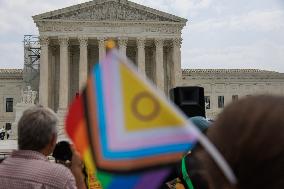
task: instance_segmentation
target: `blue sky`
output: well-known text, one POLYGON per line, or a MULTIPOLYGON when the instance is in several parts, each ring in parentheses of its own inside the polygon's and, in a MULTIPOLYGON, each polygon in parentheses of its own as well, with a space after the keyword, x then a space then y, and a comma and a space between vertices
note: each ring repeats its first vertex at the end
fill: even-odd
MULTIPOLYGON (((284 73, 284 0, 179 0, 131 0, 138 3, 189 19, 187 25, 183 30, 182 63, 182 68, 250 68, 270 70, 276 71, 284 73)), ((85 0, 0 0, 0 68, 23 68, 23 35, 28 34, 38 34, 37 29, 32 20, 31 16, 53 10, 87 1, 85 0)))

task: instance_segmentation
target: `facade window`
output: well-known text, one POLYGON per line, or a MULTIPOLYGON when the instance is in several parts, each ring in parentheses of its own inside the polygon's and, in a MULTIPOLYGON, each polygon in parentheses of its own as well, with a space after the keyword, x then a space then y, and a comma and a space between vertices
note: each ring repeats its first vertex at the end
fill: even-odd
POLYGON ((6 123, 5 126, 6 131, 7 130, 11 130, 12 125, 10 124, 12 123, 6 123))
POLYGON ((218 108, 224 108, 224 96, 218 96, 218 108))
POLYGON ((238 100, 238 95, 232 95, 232 100, 233 102, 238 100))
POLYGON ((13 112, 13 98, 6 98, 6 112, 13 112))
POLYGON ((206 110, 211 108, 210 105, 210 96, 205 96, 205 108, 206 110))

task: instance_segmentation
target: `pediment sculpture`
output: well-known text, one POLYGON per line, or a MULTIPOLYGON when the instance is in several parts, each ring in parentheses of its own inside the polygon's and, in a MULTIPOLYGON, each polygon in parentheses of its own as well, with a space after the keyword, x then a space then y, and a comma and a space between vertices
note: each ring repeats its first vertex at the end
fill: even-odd
POLYGON ((114 2, 106 2, 99 4, 95 4, 95 5, 60 14, 47 17, 43 18, 46 19, 51 19, 72 20, 81 20, 104 21, 170 21, 174 22, 178 20, 176 20, 161 16, 150 12, 146 10, 144 10, 138 9, 118 2, 112 1, 114 2))

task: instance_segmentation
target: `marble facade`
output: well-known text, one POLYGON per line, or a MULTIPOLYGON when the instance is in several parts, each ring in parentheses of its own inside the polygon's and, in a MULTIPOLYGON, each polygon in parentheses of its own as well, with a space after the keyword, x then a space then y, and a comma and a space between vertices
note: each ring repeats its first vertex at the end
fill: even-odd
MULTIPOLYGON (((271 94, 284 95, 284 74, 275 72, 249 69, 239 70, 208 70, 204 69, 198 70, 181 70, 181 31, 188 20, 125 0, 96 0, 34 16, 33 18, 39 30, 41 50, 40 67, 39 103, 49 107, 56 111, 61 119, 59 126, 63 126, 63 120, 69 103, 85 84, 88 73, 93 64, 97 63, 106 55, 105 40, 110 39, 115 40, 120 51, 132 60, 142 73, 155 82, 157 86, 167 94, 170 88, 177 86, 200 86, 205 88, 205 96, 210 98, 210 108, 206 110, 207 117, 214 118, 223 110, 218 105, 218 97, 223 95, 224 105, 229 103, 236 97, 240 98, 248 95, 261 94, 271 94)), ((14 105, 19 102, 24 84, 23 77, 23 70, 9 69, 0 69, 0 127, 8 123, 13 123, 15 119, 15 112, 6 112, 6 98, 14 99, 14 105)), ((60 133, 63 127, 59 127, 60 133)))
POLYGON ((0 128, 1 128, 7 124, 11 124, 14 122, 15 118, 15 106, 21 99, 21 92, 23 88, 23 70, 21 69, 0 69, 0 128), (7 100, 11 98, 13 107, 12 106, 12 111, 7 111, 7 100))
POLYGON ((181 72, 181 31, 186 24, 187 20, 182 18, 125 0, 97 0, 34 16, 33 18, 39 30, 41 50, 40 67, 39 103, 45 106, 48 106, 57 111, 59 115, 64 115, 69 103, 85 84, 89 70, 95 64, 102 60, 106 53, 105 42, 108 38, 117 42, 119 50, 133 61, 140 71, 154 81, 158 88, 159 88, 167 94, 169 89, 180 84, 181 72))
MULTIPOLYGON (((206 116, 209 118, 215 119, 223 109, 223 107, 218 107, 218 96, 224 96, 224 106, 237 99, 243 98, 247 96, 261 94, 280 95, 284 96, 284 73, 281 73, 270 71, 251 69, 188 69, 186 70, 182 70, 182 75, 180 83, 181 86, 199 86, 204 88, 205 93, 205 97, 209 98, 210 102, 209 106, 206 109, 206 116)), ((21 96, 24 84, 23 79, 23 71, 19 69, 0 69, 0 121, 0 127, 5 125, 7 123, 14 123, 16 115, 15 117, 16 104, 21 101, 21 96), (6 112, 6 98, 13 98, 14 102, 14 112, 6 112)))
POLYGON ((188 69, 183 71, 182 75, 182 79, 181 86, 199 86, 204 88, 205 102, 207 99, 207 107, 205 104, 206 114, 207 118, 215 119, 225 106, 235 100, 249 96, 254 95, 266 94, 273 95, 280 95, 284 96, 284 73, 280 73, 272 71, 261 70, 255 69, 188 69), (220 106, 220 97, 223 101, 220 106))

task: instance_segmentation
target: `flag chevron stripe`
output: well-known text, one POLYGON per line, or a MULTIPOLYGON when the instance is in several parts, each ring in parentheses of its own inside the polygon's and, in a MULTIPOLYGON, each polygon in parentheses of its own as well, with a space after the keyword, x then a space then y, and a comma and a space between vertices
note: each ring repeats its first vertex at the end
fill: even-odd
MULTIPOLYGON (((147 164, 151 165, 154 164, 159 161, 160 162, 166 164, 173 161, 173 160, 178 159, 182 156, 183 152, 182 150, 182 152, 170 155, 171 156, 165 157, 166 155, 161 155, 154 158, 149 157, 151 158, 144 159, 140 158, 138 159, 134 162, 129 162, 129 158, 124 161, 124 163, 121 159, 118 163, 113 162, 115 161, 109 162, 109 167, 110 169, 114 169, 116 166, 120 166, 119 167, 124 164, 129 166, 130 165, 133 163, 134 164, 140 165, 139 168, 145 168, 145 165, 147 164), (163 156, 163 161, 159 160, 159 158, 162 158, 163 156), (141 163, 142 161, 146 163, 142 163, 141 163), (155 160, 157 161, 154 161, 155 160)), ((94 83, 98 83, 100 76, 99 69, 95 69, 97 70, 94 74, 95 76, 93 80, 94 83), (98 80, 96 80, 97 78, 98 80)), ((98 135, 91 137, 97 139, 101 137, 102 135, 100 132, 100 129, 98 129, 99 132, 97 132, 98 135)), ((95 161, 97 162, 98 167, 101 167, 102 163, 103 162, 99 160, 95 161)), ((95 154, 100 155, 100 150, 96 148, 95 154)), ((97 92, 101 90, 95 87, 92 89, 96 91, 97 92)), ((102 160, 106 157, 104 157, 98 158, 102 160)), ((107 165, 104 162, 102 168, 103 167, 107 165)), ((102 94, 98 94, 95 96, 100 95, 102 96, 102 94)), ((126 171, 124 170, 122 169, 122 171, 126 171)), ((184 144, 187 145, 188 147, 188 144, 184 144)), ((96 68, 98 68, 97 66, 96 68)), ((92 110, 91 112, 93 112, 92 110)), ((103 161, 105 162, 107 161, 103 161)), ((98 145, 98 142, 97 143, 98 145)), ((99 146, 100 148, 100 145, 99 146)))
POLYGON ((112 151, 108 148, 108 144, 105 118, 106 120, 105 113, 105 109, 103 104, 104 100, 104 96, 102 88, 102 77, 101 73, 100 66, 99 64, 95 65, 93 76, 94 75, 95 90, 97 94, 98 99, 97 102, 99 122, 99 130, 101 138, 102 149, 103 157, 107 159, 120 159, 127 158, 128 160, 133 159, 144 157, 159 155, 166 154, 170 151, 174 153, 184 152, 184 149, 188 149, 192 147, 188 142, 168 145, 150 147, 148 148, 139 149, 128 151, 112 151))
POLYGON ((117 143, 117 139, 120 138, 122 137, 120 136, 117 138, 116 132, 117 132, 116 128, 122 128, 124 124, 123 116, 123 108, 122 110, 123 105, 121 99, 122 99, 120 90, 120 77, 117 72, 116 69, 112 69, 112 67, 116 67, 119 65, 115 64, 112 64, 112 61, 113 57, 106 57, 106 64, 101 64, 102 76, 102 80, 104 88, 105 101, 104 101, 106 109, 107 123, 108 127, 107 132, 109 141, 110 149, 113 143, 117 143), (108 75, 110 75, 113 77, 108 77, 108 75))
POLYGON ((186 119, 182 114, 157 93, 155 88, 147 83, 146 79, 143 79, 128 65, 127 60, 120 56, 115 50, 111 50, 100 64, 95 64, 87 82, 87 86, 76 102, 72 104, 67 117, 66 126, 67 132, 76 145, 80 148, 80 152, 88 168, 93 168, 104 189, 114 189, 118 188, 137 189, 156 189, 163 185, 166 178, 170 173, 174 164, 180 160, 184 153, 194 145, 196 135, 189 132, 186 119), (142 116, 154 110, 151 103, 157 103, 160 109, 153 119, 149 121, 141 119, 137 116, 136 108, 142 116), (149 98, 145 100, 141 104, 137 105, 133 108, 134 99, 138 98, 140 93, 147 94, 149 98), (82 137, 82 141, 78 140, 82 137))
MULTIPOLYGON (((164 128, 160 129, 151 130, 135 132, 125 134, 127 133, 123 129, 123 124, 119 121, 114 124, 109 124, 107 132, 109 136, 109 143, 110 149, 123 150, 133 150, 135 147, 136 149, 140 146, 142 149, 155 145, 161 145, 169 143, 173 144, 174 143, 178 143, 182 141, 188 143, 189 140, 195 140, 195 138, 190 139, 184 131, 184 127, 183 129, 182 126, 178 126, 182 128, 171 128, 171 126, 165 126, 164 128), (147 136, 147 140, 141 145, 141 139, 145 139, 147 136), (152 136, 157 136, 158 133, 158 138, 152 138, 152 136), (128 141, 131 140, 131 143, 128 141)), ((115 102, 117 104, 122 102, 121 95, 121 83, 119 75, 119 66, 126 66, 121 64, 110 61, 106 64, 102 64, 102 76, 105 89, 106 87, 105 93, 109 92, 113 89, 116 95, 109 95, 105 94, 105 104, 107 104, 107 112, 111 115, 111 112, 113 112, 112 108, 108 108, 108 102, 111 101, 112 103, 115 102), (105 74, 109 72, 114 79, 110 80, 105 74), (108 86, 112 84, 112 87, 108 86)), ((112 120, 115 115, 108 116, 107 120, 112 120)), ((116 114, 122 113, 123 111, 121 108, 120 111, 116 111, 116 114)), ((114 109, 117 107, 123 107, 123 105, 114 107, 114 109)), ((114 94, 113 92, 109 94, 114 94)), ((119 115, 122 117, 124 115, 119 115)))
POLYGON ((152 170, 146 173, 134 173, 129 176, 129 175, 117 175, 104 172, 98 171, 98 178, 103 181, 105 176, 107 178, 105 184, 104 182, 103 188, 113 189, 117 189, 118 187, 116 186, 123 186, 123 188, 140 189, 146 189, 144 188, 150 189, 154 189, 159 188, 165 177, 169 174, 171 170, 168 168, 165 168, 157 170, 152 170), (138 176, 140 180, 136 180, 135 185, 131 181, 129 184, 128 179, 130 178, 134 178, 135 180, 138 176), (108 180, 109 176, 110 177, 114 178, 112 180, 108 180))
MULTIPOLYGON (((165 155, 161 155, 154 158, 143 159, 141 158, 138 159, 133 162, 130 162, 128 158, 124 161, 119 161, 118 163, 114 161, 110 161, 107 163, 106 164, 107 161, 102 161, 106 158, 105 157, 101 157, 97 159, 96 158, 97 165, 98 167, 103 167, 109 164, 108 168, 111 169, 123 165, 130 165, 133 163, 141 166, 138 167, 142 168, 145 167, 146 164, 156 164, 154 163, 158 161, 161 162, 165 161, 164 162, 164 164, 166 164, 173 161, 173 159, 176 159, 181 157, 183 153, 184 152, 178 153, 172 154, 167 157, 165 155), (164 157, 163 160, 163 161, 159 160, 159 158, 160 158, 164 157), (145 163, 142 163, 140 162, 145 161, 145 163), (103 165, 104 166, 102 166, 102 162, 104 162, 103 165)), ((99 157, 101 153, 99 153, 103 150, 99 149, 101 146, 101 141, 99 141, 102 135, 100 131, 100 128, 98 128, 98 132, 94 133, 94 136, 92 136, 92 139, 94 139, 98 142, 95 143, 95 153, 96 157, 99 157)), ((93 83, 97 83, 98 80, 95 80, 100 76, 99 72, 94 70, 95 73, 94 74, 95 77, 91 80, 94 82, 89 84, 96 85, 93 83)), ((99 91, 99 90, 95 85, 92 90, 94 93, 99 91)), ((95 105, 94 102, 90 102, 92 103, 88 103, 88 104, 95 105)), ((95 110, 93 109, 89 112, 94 112, 95 110)), ((95 117, 94 114, 90 117, 94 118, 95 117)), ((90 96, 93 96, 89 91, 90 96)), ((95 122, 93 119, 92 124, 95 122)), ((96 97, 99 94, 95 94, 96 97)), ((122 171, 126 171, 124 170, 122 169, 122 171)), ((92 87, 88 88, 91 89, 91 88, 92 87)))

